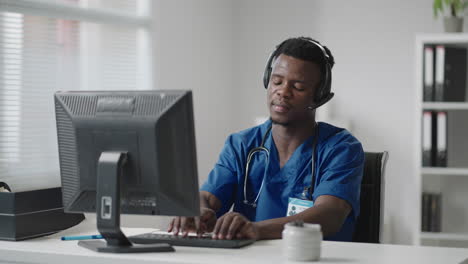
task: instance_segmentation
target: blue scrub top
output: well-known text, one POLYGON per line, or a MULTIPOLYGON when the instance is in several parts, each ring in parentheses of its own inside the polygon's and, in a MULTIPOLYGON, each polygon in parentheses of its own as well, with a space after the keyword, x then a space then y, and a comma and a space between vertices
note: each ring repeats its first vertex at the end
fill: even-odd
MULTIPOLYGON (((250 150, 261 145, 263 136, 271 124, 271 120, 267 120, 264 124, 230 135, 226 141, 218 161, 200 190, 209 192, 216 196, 222 203, 222 208, 218 213, 218 217, 229 211, 232 206, 234 211, 242 214, 252 221, 259 221, 286 216, 289 197, 300 197, 305 187, 311 186, 311 164, 313 135, 298 147, 284 166, 280 168, 278 153, 270 131, 264 145, 269 151, 269 160, 265 152, 257 153, 251 161, 247 183, 247 199, 251 204, 260 192, 256 207, 244 204, 244 178, 247 156, 250 150), (263 188, 260 188, 263 180, 263 188)), ((313 200, 322 195, 333 195, 346 201, 352 206, 352 211, 345 221, 340 231, 334 235, 324 239, 339 241, 351 241, 356 218, 359 214, 359 208, 360 186, 362 178, 364 161, 364 154, 361 143, 345 129, 340 128, 319 121, 319 136, 316 148, 315 167, 316 173, 315 188, 312 196, 313 200)))

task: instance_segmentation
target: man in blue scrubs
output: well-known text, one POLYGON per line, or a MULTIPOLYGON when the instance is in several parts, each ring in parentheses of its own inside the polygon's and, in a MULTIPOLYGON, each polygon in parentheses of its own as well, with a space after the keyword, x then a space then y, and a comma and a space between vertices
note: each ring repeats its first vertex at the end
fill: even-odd
POLYGON ((215 239, 235 239, 239 238, 266 239, 280 238, 285 223, 298 220, 321 225, 325 239, 345 241, 351 241, 356 219, 359 214, 359 199, 364 160, 364 153, 360 142, 347 131, 329 124, 315 121, 315 109, 330 100, 333 96, 330 90, 331 84, 331 69, 335 61, 329 49, 312 39, 301 37, 284 40, 275 50, 270 57, 265 70, 264 85, 267 90, 267 104, 271 119, 258 126, 233 134, 229 136, 217 162, 200 190, 201 216, 196 218, 177 217, 169 225, 169 232, 185 235, 190 231, 203 232, 212 232, 215 239))

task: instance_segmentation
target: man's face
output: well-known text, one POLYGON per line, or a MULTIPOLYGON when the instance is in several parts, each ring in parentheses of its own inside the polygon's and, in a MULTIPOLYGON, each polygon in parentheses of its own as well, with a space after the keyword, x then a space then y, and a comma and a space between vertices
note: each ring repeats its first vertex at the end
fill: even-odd
POLYGON ((273 63, 272 68, 272 72, 268 87, 268 95, 267 103, 273 123, 285 126, 303 124, 305 120, 310 120, 311 110, 308 110, 308 107, 313 105, 315 92, 320 84, 320 67, 315 63, 298 59, 281 53, 273 63))

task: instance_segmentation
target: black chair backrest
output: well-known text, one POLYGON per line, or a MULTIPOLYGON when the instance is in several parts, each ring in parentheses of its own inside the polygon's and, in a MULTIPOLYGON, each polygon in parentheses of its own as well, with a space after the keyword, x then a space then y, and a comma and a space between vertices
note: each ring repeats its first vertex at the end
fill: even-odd
POLYGON ((383 191, 382 185, 383 181, 382 179, 388 154, 387 152, 381 152, 375 153, 369 152, 365 152, 365 161, 363 174, 363 178, 361 183, 360 204, 360 213, 357 219, 352 241, 357 242, 376 243, 380 243, 381 204, 381 199, 383 191))

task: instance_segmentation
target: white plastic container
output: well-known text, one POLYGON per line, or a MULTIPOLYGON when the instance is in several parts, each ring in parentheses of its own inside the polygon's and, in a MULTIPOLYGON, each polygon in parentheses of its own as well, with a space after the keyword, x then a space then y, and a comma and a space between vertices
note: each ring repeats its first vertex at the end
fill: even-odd
POLYGON ((284 254, 287 259, 295 261, 317 261, 320 259, 321 251, 321 243, 323 238, 321 230, 321 226, 318 224, 310 224, 299 222, 292 222, 286 224, 284 229, 282 233, 283 247, 284 254))

